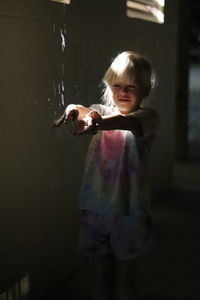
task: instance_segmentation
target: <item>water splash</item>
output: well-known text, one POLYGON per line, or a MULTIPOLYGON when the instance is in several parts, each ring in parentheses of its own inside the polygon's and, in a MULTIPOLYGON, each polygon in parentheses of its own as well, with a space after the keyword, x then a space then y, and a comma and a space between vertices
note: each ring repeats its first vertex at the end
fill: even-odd
POLYGON ((61 97, 61 103, 64 107, 65 103, 64 94, 62 94, 61 97))
POLYGON ((63 31, 64 30, 60 29, 61 43, 62 52, 64 52, 64 51, 66 47, 65 34, 64 36, 63 31))
POLYGON ((65 90, 64 81, 62 79, 61 84, 62 92, 66 91, 65 90))
POLYGON ((54 102, 55 104, 54 108, 55 112, 62 108, 66 105, 65 96, 65 79, 64 77, 65 73, 64 54, 67 44, 67 31, 66 26, 65 24, 51 23, 50 25, 53 32, 53 44, 57 53, 56 57, 57 59, 57 64, 54 65, 54 68, 52 76, 53 77, 52 82, 52 90, 51 94, 48 98, 49 107, 51 107, 51 111, 53 106, 51 102, 54 102))

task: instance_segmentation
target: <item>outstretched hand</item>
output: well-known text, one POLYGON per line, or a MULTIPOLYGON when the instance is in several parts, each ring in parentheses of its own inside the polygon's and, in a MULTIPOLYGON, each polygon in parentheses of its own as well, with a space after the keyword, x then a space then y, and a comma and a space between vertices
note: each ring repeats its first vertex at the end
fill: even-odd
POLYGON ((77 119, 79 112, 77 108, 76 109, 76 105, 68 105, 65 111, 62 116, 58 119, 54 121, 53 126, 54 127, 58 127, 62 125, 66 125, 69 120, 73 121, 77 120, 77 119))
POLYGON ((102 122, 102 118, 100 114, 98 112, 94 111, 90 111, 89 113, 85 115, 85 117, 81 120, 84 122, 84 126, 81 131, 78 132, 79 135, 86 134, 93 134, 93 135, 97 133, 97 126, 102 122))
POLYGON ((100 115, 95 111, 91 111, 87 114, 80 120, 78 120, 79 111, 76 105, 69 105, 66 109, 64 113, 58 120, 54 121, 53 126, 54 127, 58 127, 62 125, 66 125, 70 120, 71 125, 70 128, 70 132, 74 135, 92 134, 96 134, 97 130, 97 126, 101 121, 102 119, 100 115))

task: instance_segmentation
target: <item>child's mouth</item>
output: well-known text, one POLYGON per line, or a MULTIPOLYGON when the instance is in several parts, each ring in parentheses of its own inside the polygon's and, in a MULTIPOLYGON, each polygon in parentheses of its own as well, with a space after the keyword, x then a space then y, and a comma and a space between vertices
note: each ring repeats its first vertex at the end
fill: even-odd
POLYGON ((129 99, 123 98, 122 98, 117 101, 121 102, 129 102, 129 99))

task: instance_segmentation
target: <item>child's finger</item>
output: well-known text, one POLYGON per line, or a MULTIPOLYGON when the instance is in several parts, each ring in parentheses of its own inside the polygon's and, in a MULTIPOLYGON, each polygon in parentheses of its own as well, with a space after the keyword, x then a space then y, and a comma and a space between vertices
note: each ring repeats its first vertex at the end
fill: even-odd
POLYGON ((72 119, 72 121, 75 121, 77 118, 78 114, 78 110, 77 109, 73 109, 71 110, 67 113, 65 113, 64 125, 65 124, 66 124, 68 120, 72 119))
POLYGON ((55 120, 52 127, 54 128, 57 127, 61 126, 62 124, 66 125, 67 122, 71 119, 72 119, 72 121, 76 120, 76 119, 78 115, 78 111, 77 109, 73 109, 68 112, 66 110, 65 112, 59 119, 55 120))
POLYGON ((64 122, 65 118, 65 114, 63 114, 59 119, 55 120, 52 126, 53 128, 58 127, 64 122))

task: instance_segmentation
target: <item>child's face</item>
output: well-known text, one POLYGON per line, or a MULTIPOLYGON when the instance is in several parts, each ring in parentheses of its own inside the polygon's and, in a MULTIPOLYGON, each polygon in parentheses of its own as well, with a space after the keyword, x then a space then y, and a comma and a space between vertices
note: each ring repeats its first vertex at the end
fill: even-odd
POLYGON ((139 109, 142 99, 140 89, 137 83, 130 83, 122 82, 118 82, 110 86, 113 99, 115 105, 118 109, 120 113, 125 114, 127 114, 139 109))

